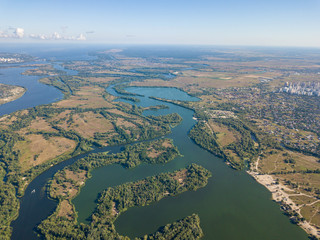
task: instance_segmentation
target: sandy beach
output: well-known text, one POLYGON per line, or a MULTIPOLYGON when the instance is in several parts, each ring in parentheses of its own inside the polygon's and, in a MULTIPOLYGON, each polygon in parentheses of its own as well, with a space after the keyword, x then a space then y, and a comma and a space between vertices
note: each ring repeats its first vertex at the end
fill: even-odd
MULTIPOLYGON (((292 189, 288 188, 287 186, 280 183, 276 182, 272 175, 265 174, 261 174, 258 169, 259 161, 259 157, 256 162, 251 167, 250 171, 246 172, 251 175, 256 181, 266 187, 272 194, 272 198, 275 202, 290 206, 293 211, 297 213, 300 217, 304 217, 300 214, 301 206, 296 205, 289 196, 306 195, 301 193, 299 194, 295 193, 292 189), (289 193, 292 192, 292 194, 289 193)), ((314 226, 310 223, 305 220, 297 224, 301 227, 309 234, 315 235, 320 240, 320 229, 314 226)), ((318 200, 310 204, 318 203, 318 200)))

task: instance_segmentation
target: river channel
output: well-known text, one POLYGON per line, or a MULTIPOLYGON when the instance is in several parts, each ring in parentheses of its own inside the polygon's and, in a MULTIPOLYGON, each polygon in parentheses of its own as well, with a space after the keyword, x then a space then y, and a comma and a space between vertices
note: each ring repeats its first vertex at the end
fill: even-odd
MULTIPOLYGON (((235 171, 230 168, 220 159, 199 147, 186 135, 195 123, 192 111, 179 106, 150 99, 149 96, 159 97, 178 100, 195 101, 196 99, 175 88, 152 88, 130 87, 127 91, 144 95, 144 97, 137 97, 141 101, 136 105, 144 107, 165 104, 170 108, 156 111, 145 111, 144 115, 158 115, 176 112, 183 118, 182 123, 173 129, 171 134, 166 137, 172 138, 182 155, 169 163, 151 165, 143 164, 133 169, 125 169, 118 165, 102 167, 93 171, 92 176, 86 183, 80 194, 73 201, 78 212, 80 222, 86 223, 95 208, 95 201, 99 192, 107 188, 131 181, 135 181, 149 176, 182 168, 192 163, 196 163, 210 170, 213 175, 207 186, 194 192, 187 192, 175 197, 167 198, 148 206, 132 208, 120 215, 115 223, 116 229, 120 234, 131 237, 135 237, 154 232, 159 227, 195 213, 199 214, 203 231, 205 235, 204 239, 242 239, 246 240, 295 239, 307 239, 306 233, 299 227, 290 223, 289 219, 280 211, 279 206, 271 200, 271 194, 244 171, 235 171)), ((107 88, 109 93, 117 95, 112 88, 107 88)))
MULTIPOLYGON (((125 169, 118 165, 107 166, 94 170, 91 177, 73 202, 79 215, 79 222, 86 222, 94 210, 96 198, 100 192, 108 187, 140 179, 163 172, 174 171, 195 162, 211 171, 213 175, 207 186, 196 191, 186 192, 175 197, 166 198, 156 203, 143 207, 132 208, 119 216, 115 223, 116 228, 119 233, 130 237, 141 236, 156 231, 158 227, 195 213, 199 214, 203 231, 205 235, 204 239, 229 239, 262 240, 279 239, 283 240, 308 239, 306 233, 299 227, 290 223, 289 219, 283 215, 277 204, 272 201, 270 192, 254 180, 245 171, 236 171, 229 168, 223 161, 197 146, 187 136, 188 132, 195 123, 192 111, 169 103, 165 103, 150 99, 149 96, 190 101, 196 100, 183 92, 173 88, 141 88, 133 87, 126 90, 144 95, 144 97, 138 97, 141 101, 137 105, 142 107, 163 104, 170 108, 156 111, 146 111, 144 115, 158 115, 176 112, 183 118, 182 123, 173 129, 171 134, 166 137, 172 138, 182 155, 169 163, 152 165, 143 164, 133 169, 125 169)), ((56 165, 34 179, 27 188, 24 196, 20 201, 20 207, 19 218, 12 224, 13 230, 12 239, 37 239, 33 231, 35 226, 52 213, 56 206, 56 202, 48 199, 44 190, 48 181, 56 172, 64 167, 73 163, 85 154, 56 165), (31 193, 35 188, 35 194, 31 193)), ((20 75, 26 68, 9 68, 0 70, 0 83, 24 86, 28 90, 22 98, 0 106, 0 115, 7 114, 19 110, 53 102, 63 98, 61 92, 52 87, 47 86, 38 82, 38 77, 20 75)), ((105 151, 119 152, 121 147, 96 149, 92 152, 105 151)), ((112 89, 106 89, 112 94, 117 95, 112 89)))

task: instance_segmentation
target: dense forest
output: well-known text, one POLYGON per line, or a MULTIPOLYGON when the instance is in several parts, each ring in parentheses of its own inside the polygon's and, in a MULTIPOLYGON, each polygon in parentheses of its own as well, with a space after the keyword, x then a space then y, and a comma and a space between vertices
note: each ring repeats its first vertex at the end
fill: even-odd
POLYGON ((200 219, 198 215, 194 214, 192 215, 187 217, 173 223, 159 228, 157 232, 140 238, 136 238, 135 240, 186 240, 184 239, 193 240, 200 239, 203 235, 203 233, 200 226, 200 219))

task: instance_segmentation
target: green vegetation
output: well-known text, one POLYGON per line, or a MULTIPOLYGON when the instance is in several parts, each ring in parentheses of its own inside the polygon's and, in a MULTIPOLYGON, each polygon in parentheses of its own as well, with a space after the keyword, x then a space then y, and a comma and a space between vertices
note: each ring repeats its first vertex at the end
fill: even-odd
POLYGON ((133 97, 123 96, 122 95, 120 99, 122 99, 136 103, 140 102, 140 99, 133 97))
POLYGON ((136 238, 135 240, 186 240, 184 239, 193 240, 200 239, 203 235, 203 233, 200 226, 200 220, 198 215, 194 214, 175 222, 171 224, 167 224, 166 226, 159 228, 157 232, 140 238, 136 238))
POLYGON ((17 209, 18 209, 19 204, 18 200, 15 195, 15 189, 13 185, 4 183, 0 183, 0 202, 1 206, 0 211, 0 238, 3 239, 10 239, 11 231, 10 225, 11 221, 15 219, 17 217, 18 213, 17 209))
POLYGON ((195 141, 195 143, 219 157, 225 158, 225 154, 224 153, 217 142, 217 138, 215 134, 209 130, 204 122, 199 122, 190 130, 189 135, 189 137, 195 141))
POLYGON ((124 151, 119 154, 119 158, 123 157, 125 160, 121 162, 123 166, 130 168, 134 167, 138 165, 142 162, 151 164, 158 163, 162 163, 160 164, 166 163, 174 159, 179 153, 178 149, 173 144, 169 139, 161 139, 156 141, 137 143, 139 144, 130 145, 126 146, 124 151))
POLYGON ((117 92, 117 93, 121 95, 134 96, 143 96, 143 95, 132 93, 126 91, 125 88, 129 87, 128 86, 128 85, 123 84, 121 85, 117 85, 112 88, 117 92))
POLYGON ((144 142, 126 146, 124 150, 117 154, 108 154, 108 152, 97 153, 93 153, 77 161, 71 165, 56 173, 49 186, 49 191, 50 197, 58 200, 67 199, 72 199, 79 191, 82 185, 90 175, 90 173, 93 169, 112 164, 117 163, 127 168, 132 168, 137 166, 142 163, 150 163, 154 164, 159 163, 165 163, 174 159, 179 153, 178 149, 173 144, 171 140, 165 139, 153 140, 155 141, 144 142))
POLYGON ((236 169, 240 169, 244 166, 243 165, 238 163, 239 162, 234 161, 233 157, 226 154, 220 146, 218 142, 217 143, 217 138, 216 134, 209 129, 208 128, 204 122, 199 122, 190 130, 189 134, 190 138, 194 140, 196 144, 207 150, 213 154, 217 156, 222 158, 229 163, 232 168, 236 169))
POLYGON ((184 170, 180 170, 172 173, 165 173, 155 176, 146 178, 145 180, 133 183, 127 183, 113 188, 109 188, 103 192, 98 200, 98 206, 95 213, 93 214, 92 218, 94 222, 98 219, 103 223, 108 218, 115 220, 116 216, 122 212, 126 211, 128 208, 136 206, 143 206, 162 199, 163 197, 170 196, 174 196, 188 190, 195 190, 206 185, 208 179, 212 174, 205 169, 195 164, 193 164, 184 170))
MULTIPOLYGON (((46 239, 127 239, 118 234, 115 229, 113 223, 119 214, 134 206, 143 206, 162 199, 169 196, 175 196, 189 190, 195 190, 205 186, 211 174, 209 171, 195 164, 193 164, 187 168, 176 171, 172 173, 164 173, 135 182, 128 183, 108 189, 102 192, 99 198, 97 207, 91 218, 92 221, 90 226, 83 224, 77 224, 75 218, 68 218, 60 215, 56 212, 41 223, 38 227, 39 232, 44 235, 46 239)), ((190 231, 196 230, 193 236, 202 236, 201 231, 199 229, 199 220, 194 215, 191 219, 187 218, 190 223, 184 224, 181 222, 168 226, 166 230, 161 232, 170 237, 169 228, 177 232, 182 236, 190 231), (193 226, 190 230, 191 225, 193 226)))
POLYGON ((217 119, 216 122, 219 122, 228 127, 228 128, 238 132, 241 136, 241 140, 237 142, 231 143, 230 145, 226 146, 226 148, 234 151, 242 160, 247 159, 248 161, 252 161, 257 155, 260 151, 258 150, 260 149, 255 146, 252 135, 254 134, 243 122, 237 119, 229 118, 225 118, 227 119, 217 119))
POLYGON ((175 113, 172 113, 167 115, 153 116, 149 116, 149 118, 156 121, 165 123, 166 124, 170 124, 171 126, 175 126, 179 124, 182 120, 181 116, 179 114, 175 113))
MULTIPOLYGON (((143 119, 146 120, 148 124, 139 124, 136 122, 133 123, 137 126, 135 128, 128 126, 119 126, 113 121, 114 128, 117 134, 117 135, 110 137, 106 140, 109 145, 118 145, 122 144, 129 143, 139 140, 145 140, 152 139, 171 133, 171 127, 169 126, 174 126, 180 123, 182 119, 177 113, 173 113, 164 116, 160 116, 156 117, 152 116, 146 117, 143 119)), ((127 121, 132 122, 130 118, 118 115, 118 117, 121 117, 127 121)), ((97 134, 95 137, 98 138, 102 136, 97 134)), ((117 114, 110 114, 113 116, 117 116, 117 114)))
MULTIPOLYGON (((143 109, 123 103, 110 103, 112 99, 105 91, 105 87, 96 86, 79 77, 71 76, 54 76, 41 80, 46 84, 55 86, 65 93, 65 99, 55 104, 40 106, 16 112, 0 119, 0 183, 6 194, 1 194, 0 208, 5 220, 1 226, 0 232, 4 236, 10 236, 10 224, 18 215, 19 203, 17 197, 22 196, 27 185, 38 175, 55 164, 92 149, 93 146, 113 145, 151 139, 170 133, 172 126, 178 124, 182 118, 176 114, 155 118, 142 116, 143 109), (6 202, 13 202, 10 206, 6 202)), ((171 160, 179 153, 175 147, 169 146, 166 152, 161 144, 148 147, 156 149, 157 156, 148 156, 148 149, 141 153, 119 156, 119 163, 126 167, 133 167, 141 162, 158 162, 163 163, 171 160)), ((96 161, 96 167, 114 162, 102 155, 93 158, 105 160, 100 162, 96 161)), ((92 167, 86 162, 80 161, 78 166, 87 167, 88 171, 92 167)))
POLYGON ((170 103, 176 105, 192 110, 194 110, 194 109, 191 105, 191 103, 187 101, 171 100, 162 98, 154 97, 149 97, 149 98, 160 101, 170 103))

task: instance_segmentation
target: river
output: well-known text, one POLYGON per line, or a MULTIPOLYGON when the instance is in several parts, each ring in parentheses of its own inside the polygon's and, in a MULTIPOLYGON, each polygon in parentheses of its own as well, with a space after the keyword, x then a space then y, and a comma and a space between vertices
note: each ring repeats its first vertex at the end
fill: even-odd
MULTIPOLYGON (((186 94, 174 88, 129 88, 128 91, 142 94, 146 97, 138 97, 142 101, 136 104, 140 106, 148 106, 162 104, 169 106, 169 108, 156 111, 147 111, 143 114, 159 115, 176 112, 182 116, 183 120, 181 124, 172 129, 172 133, 168 136, 174 140, 174 144, 178 147, 183 157, 178 157, 169 163, 152 165, 143 164, 133 169, 125 169, 118 165, 107 166, 92 171, 92 178, 88 180, 78 196, 73 202, 79 214, 79 221, 85 222, 95 208, 95 200, 99 192, 110 186, 115 186, 129 181, 133 181, 163 172, 175 170, 196 162, 214 173, 207 186, 194 192, 186 192, 178 196, 164 199, 156 203, 143 207, 132 208, 120 215, 115 223, 117 231, 121 234, 132 237, 154 232, 158 227, 195 213, 199 214, 201 221, 201 226, 205 235, 204 239, 260 239, 302 239, 307 239, 306 233, 295 225, 291 224, 288 218, 282 214, 278 205, 271 200, 271 194, 262 186, 257 183, 245 171, 235 171, 229 168, 223 161, 197 146, 188 138, 187 133, 195 123, 192 111, 172 104, 151 100, 148 96, 172 98, 183 100, 195 100, 186 94)), ((42 220, 49 216, 56 207, 56 202, 48 199, 44 190, 49 179, 59 170, 87 154, 84 154, 54 166, 40 175, 32 181, 26 190, 24 197, 20 199, 20 210, 18 219, 12 224, 13 230, 12 239, 36 239, 33 229, 42 220), (34 188, 36 193, 31 194, 34 188)), ((42 84, 38 82, 39 77, 20 75, 27 68, 9 68, 0 70, 0 83, 23 86, 27 88, 25 95, 17 100, 0 106, 0 115, 7 114, 15 111, 57 101, 63 97, 61 92, 52 87, 42 84)), ((111 150, 118 153, 120 147, 113 148, 96 149, 92 152, 111 150)), ((117 95, 112 89, 108 89, 113 94, 117 95)))
MULTIPOLYGON (((143 107, 164 104, 170 108, 156 111, 145 111, 145 115, 157 115, 177 112, 183 119, 182 123, 173 129, 171 134, 167 137, 172 138, 183 157, 179 157, 167 164, 157 164, 153 165, 143 164, 133 169, 125 169, 117 165, 103 167, 92 171, 92 178, 88 180, 81 192, 73 201, 78 212, 80 222, 86 223, 95 208, 95 201, 99 192, 109 187, 115 186, 130 181, 134 181, 163 172, 172 171, 182 168, 192 163, 197 163, 214 173, 207 186, 194 192, 187 192, 175 197, 167 198, 148 206, 132 208, 120 215, 115 223, 116 229, 120 234, 135 237, 154 232, 159 227, 195 213, 199 214, 203 231, 205 235, 204 239, 227 239, 264 240, 277 239, 307 239, 306 233, 299 227, 290 223, 289 218, 283 215, 278 205, 272 201, 270 192, 254 180, 244 171, 235 171, 230 168, 220 159, 199 147, 186 135, 195 123, 192 111, 173 104, 161 102, 148 98, 150 96, 181 100, 196 100, 176 88, 150 88, 133 87, 126 89, 130 92, 144 95, 144 97, 138 97, 141 101, 135 104, 143 107)), ((112 89, 108 88, 109 93, 117 95, 112 89)))
POLYGON ((16 111, 33 107, 40 105, 47 104, 57 101, 63 98, 63 94, 57 89, 53 87, 38 82, 39 77, 35 76, 31 76, 21 75, 21 73, 31 68, 14 67, 16 68, 8 68, 0 69, 0 83, 11 85, 21 86, 27 89, 24 95, 20 98, 14 101, 1 105, 0 106, 0 115, 8 114, 16 111))

